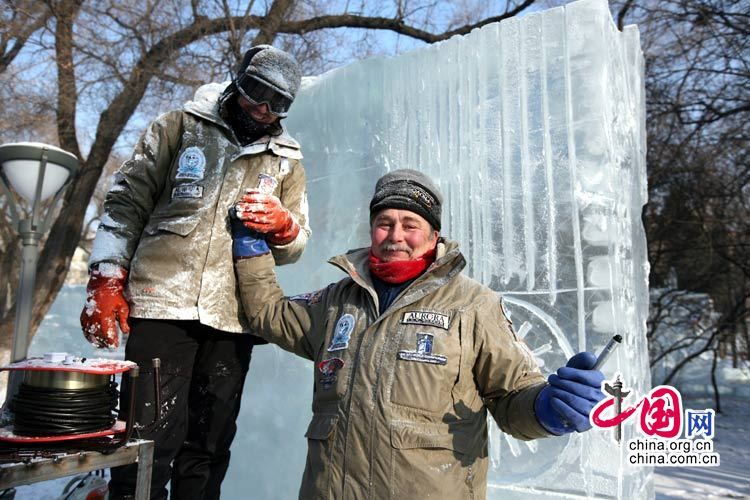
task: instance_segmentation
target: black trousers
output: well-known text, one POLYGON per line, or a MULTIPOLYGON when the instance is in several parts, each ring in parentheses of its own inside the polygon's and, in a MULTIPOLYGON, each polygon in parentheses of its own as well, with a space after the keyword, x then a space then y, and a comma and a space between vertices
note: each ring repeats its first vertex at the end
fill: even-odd
MULTIPOLYGON (((130 318, 131 332, 126 343, 126 359, 137 363, 141 367, 135 390, 136 403, 135 416, 138 437, 155 441, 151 491, 151 499, 167 499, 166 485, 170 480, 171 499, 219 499, 221 483, 229 465, 231 444, 236 432, 236 419, 240 409, 241 396, 254 342, 254 336, 221 332, 194 321, 152 320, 130 318), (161 415, 155 419, 153 358, 161 358, 161 415)), ((127 498, 134 494, 137 465, 132 464, 111 469, 110 499, 127 498)), ((129 379, 124 375, 121 390, 120 409, 128 409, 129 379)))

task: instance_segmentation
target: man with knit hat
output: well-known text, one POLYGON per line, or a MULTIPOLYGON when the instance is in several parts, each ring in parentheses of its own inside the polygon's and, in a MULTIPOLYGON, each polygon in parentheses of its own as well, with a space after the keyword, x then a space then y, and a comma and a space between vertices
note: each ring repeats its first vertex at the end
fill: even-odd
POLYGON ((314 362, 313 417, 307 432, 308 456, 299 498, 346 499, 350 498, 445 499, 484 498, 486 494, 487 460, 487 411, 502 430, 520 439, 532 439, 590 429, 588 413, 603 396, 599 388, 604 375, 591 369, 596 359, 589 353, 579 353, 546 382, 528 348, 516 336, 497 293, 460 273, 466 263, 455 242, 440 237, 442 197, 434 183, 423 173, 407 169, 390 172, 378 180, 370 205, 371 245, 329 260, 349 276, 316 292, 286 299, 275 278, 273 255, 259 252, 255 257, 234 259, 243 302, 254 332, 285 349, 314 362))

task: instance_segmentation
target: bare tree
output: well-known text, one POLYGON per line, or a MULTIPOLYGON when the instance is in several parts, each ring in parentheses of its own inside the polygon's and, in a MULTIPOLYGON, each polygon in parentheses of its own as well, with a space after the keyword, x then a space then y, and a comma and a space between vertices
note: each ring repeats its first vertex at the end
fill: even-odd
POLYGON ((47 23, 51 14, 50 10, 41 2, 31 0, 19 1, 3 0, 1 6, 2 25, 0 25, 0 73, 4 72, 22 50, 30 37, 47 23))
MULTIPOLYGON (((643 214, 647 232, 652 287, 663 287, 673 269, 677 278, 674 288, 708 296, 717 314, 698 328, 685 328, 683 338, 669 337, 666 325, 680 318, 686 301, 676 299, 675 290, 667 290, 664 296, 655 299, 648 333, 652 349, 652 363, 680 351, 680 360, 660 383, 669 383, 683 367, 705 353, 733 352, 734 362, 748 359, 746 334, 750 313, 750 167, 750 15, 746 2, 731 0, 708 2, 697 0, 650 0, 643 2, 616 2, 613 7, 618 16, 618 24, 636 22, 641 30, 647 63, 646 82, 647 93, 648 171, 650 201, 643 214)), ((701 305, 693 304, 694 316, 700 313, 701 305)))

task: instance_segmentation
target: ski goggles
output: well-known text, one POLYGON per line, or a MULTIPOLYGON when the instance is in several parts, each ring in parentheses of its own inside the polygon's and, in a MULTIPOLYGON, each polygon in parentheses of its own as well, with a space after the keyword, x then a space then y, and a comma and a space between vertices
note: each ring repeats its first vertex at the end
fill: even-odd
POLYGON ((255 105, 266 104, 273 115, 280 117, 286 117, 288 110, 294 99, 282 94, 267 84, 250 75, 242 74, 237 79, 235 84, 240 94, 251 103, 255 105))

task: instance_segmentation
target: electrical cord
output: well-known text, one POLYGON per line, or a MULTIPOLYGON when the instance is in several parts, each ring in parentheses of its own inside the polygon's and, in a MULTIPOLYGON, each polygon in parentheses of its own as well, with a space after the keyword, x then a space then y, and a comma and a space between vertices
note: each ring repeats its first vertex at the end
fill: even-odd
POLYGON ((119 394, 116 383, 112 380, 109 385, 91 389, 71 389, 67 390, 39 387, 22 384, 13 402, 13 410, 15 417, 13 428, 14 433, 21 436, 54 436, 95 432, 108 429, 114 425, 116 418, 114 411, 117 405, 119 394))

